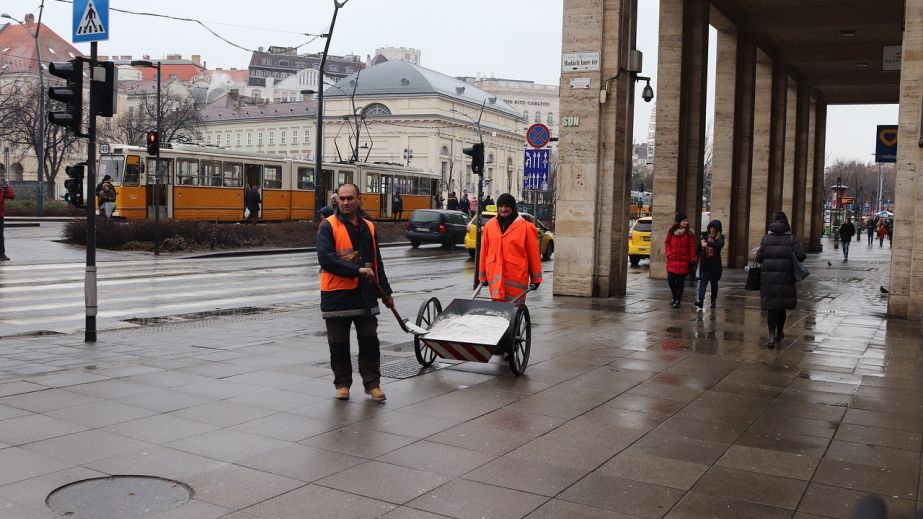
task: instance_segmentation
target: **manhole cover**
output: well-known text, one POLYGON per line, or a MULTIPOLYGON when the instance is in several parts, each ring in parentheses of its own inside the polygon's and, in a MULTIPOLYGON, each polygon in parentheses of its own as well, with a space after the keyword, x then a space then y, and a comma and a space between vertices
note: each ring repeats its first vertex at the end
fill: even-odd
POLYGON ((190 500, 193 491, 183 483, 161 478, 146 476, 111 476, 111 477, 88 479, 68 484, 53 491, 46 500, 47 506, 58 515, 75 519, 132 519, 148 517, 178 508, 190 500))

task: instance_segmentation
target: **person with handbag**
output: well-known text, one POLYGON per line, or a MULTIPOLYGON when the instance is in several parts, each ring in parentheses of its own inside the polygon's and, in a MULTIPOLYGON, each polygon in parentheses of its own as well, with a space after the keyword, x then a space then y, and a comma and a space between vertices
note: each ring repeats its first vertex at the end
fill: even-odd
POLYGON ((670 304, 675 308, 679 309, 684 291, 685 278, 690 272, 690 265, 695 265, 696 257, 696 239, 694 233, 691 229, 686 214, 678 213, 675 217, 675 223, 667 231, 665 241, 666 268, 668 276, 668 281, 672 296, 670 304))
POLYGON ((797 302, 796 281, 806 275, 800 264, 807 258, 801 244, 793 235, 786 214, 782 212, 776 212, 769 226, 769 233, 763 237, 756 255, 756 261, 762 265, 760 285, 761 309, 768 311, 768 324, 770 339, 765 345, 771 349, 784 338, 784 329, 786 318, 786 310, 795 309, 797 302), (796 270, 800 272, 797 277, 796 270))
POLYGON ((718 288, 718 282, 721 278, 723 271, 721 256, 721 251, 726 240, 722 232, 722 224, 720 220, 713 220, 708 224, 706 234, 700 239, 700 257, 701 273, 699 281, 698 298, 696 304, 697 308, 703 308, 707 285, 711 285, 711 309, 716 307, 718 288))

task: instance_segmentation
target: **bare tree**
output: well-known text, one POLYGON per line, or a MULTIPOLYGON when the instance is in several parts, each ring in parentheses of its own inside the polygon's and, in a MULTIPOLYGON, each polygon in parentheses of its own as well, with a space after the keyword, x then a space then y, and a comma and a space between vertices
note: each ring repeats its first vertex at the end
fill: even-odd
MULTIPOLYGON (((164 90, 161 94, 162 112, 160 142, 179 142, 184 143, 201 142, 203 138, 203 122, 198 108, 193 97, 181 95, 164 90)), ((140 97, 140 101, 137 106, 132 106, 123 114, 116 118, 107 139, 126 144, 141 146, 145 144, 146 133, 156 128, 157 102, 156 95, 145 95, 140 97)))

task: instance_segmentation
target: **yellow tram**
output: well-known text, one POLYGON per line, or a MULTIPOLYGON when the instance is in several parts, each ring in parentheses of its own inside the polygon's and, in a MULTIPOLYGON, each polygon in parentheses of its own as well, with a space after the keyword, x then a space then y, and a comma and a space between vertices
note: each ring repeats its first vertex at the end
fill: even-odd
POLYGON ((109 174, 117 191, 115 215, 130 219, 152 218, 156 207, 160 208, 162 218, 205 221, 239 221, 244 219, 244 194, 249 185, 258 185, 263 201, 259 220, 271 221, 312 219, 314 214, 314 191, 317 186, 324 191, 324 200, 328 202, 336 187, 344 183, 353 183, 359 186, 363 199, 363 208, 372 219, 389 219, 393 217, 392 206, 394 195, 399 193, 402 203, 402 218, 407 219, 414 209, 430 208, 440 187, 440 174, 392 164, 356 163, 323 163, 320 177, 315 176, 315 163, 274 156, 228 150, 216 147, 173 143, 160 148, 161 171, 159 204, 154 203, 155 158, 144 147, 110 144, 106 153, 100 153, 97 179, 109 174))

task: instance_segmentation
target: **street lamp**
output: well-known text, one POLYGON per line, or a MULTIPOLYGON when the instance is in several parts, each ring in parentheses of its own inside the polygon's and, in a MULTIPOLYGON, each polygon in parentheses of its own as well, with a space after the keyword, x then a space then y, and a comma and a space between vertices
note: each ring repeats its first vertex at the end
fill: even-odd
MULTIPOLYGON (((38 121, 39 145, 36 150, 37 159, 38 191, 38 195, 36 207, 36 214, 40 217, 44 215, 44 208, 45 176, 44 171, 45 125, 45 108, 44 104, 45 94, 43 75, 43 64, 41 56, 39 38, 39 32, 41 25, 41 19, 43 11, 44 0, 42 0, 39 10, 39 18, 34 31, 32 34, 34 41, 39 80, 39 106, 38 121)), ((26 24, 10 15, 3 12, 0 17, 12 20, 20 24, 28 31, 26 24)), ((5 165, 9 168, 9 163, 5 165)))
POLYGON ((404 148, 403 153, 403 158, 404 158, 406 162, 406 166, 409 167, 411 162, 413 158, 413 150, 410 148, 404 148))
POLYGON ((154 191, 153 193, 155 213, 154 238, 154 255, 159 257, 160 247, 159 227, 160 223, 160 201, 159 178, 162 173, 160 159, 160 153, 162 129, 161 85, 161 62, 154 63, 146 60, 135 60, 130 62, 131 66, 153 68, 157 70, 156 103, 157 107, 156 122, 156 129, 158 141, 155 157, 154 191))

